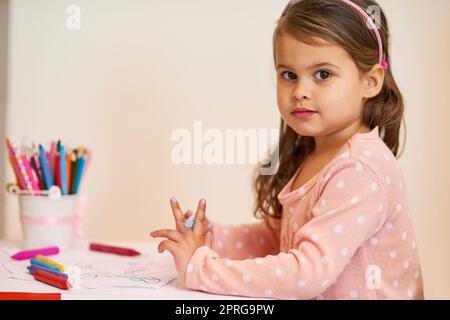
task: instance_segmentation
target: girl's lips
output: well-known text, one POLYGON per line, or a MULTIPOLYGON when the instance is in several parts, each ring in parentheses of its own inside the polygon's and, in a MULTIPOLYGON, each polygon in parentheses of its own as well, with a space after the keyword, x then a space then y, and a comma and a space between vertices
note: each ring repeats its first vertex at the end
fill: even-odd
POLYGON ((311 111, 295 111, 291 113, 296 118, 304 120, 305 119, 309 119, 314 116, 314 115, 319 112, 311 111))

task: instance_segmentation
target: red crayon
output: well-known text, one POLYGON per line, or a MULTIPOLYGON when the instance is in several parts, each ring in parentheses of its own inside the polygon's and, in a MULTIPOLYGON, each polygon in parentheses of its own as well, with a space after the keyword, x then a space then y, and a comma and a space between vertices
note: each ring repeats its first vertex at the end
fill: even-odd
POLYGON ((68 280, 49 273, 41 270, 36 270, 33 274, 34 278, 37 280, 47 284, 64 290, 68 290, 72 287, 69 281, 68 280))
POLYGON ((58 151, 55 156, 55 179, 54 183, 59 187, 61 188, 62 187, 61 183, 60 170, 60 156, 58 151))
POLYGON ((96 243, 91 243, 89 247, 91 251, 97 251, 101 252, 117 254, 119 255, 134 256, 140 255, 140 252, 137 251, 133 249, 117 247, 113 246, 104 245, 96 243))

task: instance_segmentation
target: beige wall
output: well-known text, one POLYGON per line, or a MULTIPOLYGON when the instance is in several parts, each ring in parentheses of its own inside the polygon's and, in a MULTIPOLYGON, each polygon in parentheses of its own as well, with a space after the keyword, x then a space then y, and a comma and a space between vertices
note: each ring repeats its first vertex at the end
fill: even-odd
MULTIPOLYGON (((5 124, 6 120, 6 102, 7 80, 8 75, 7 72, 8 65, 7 61, 8 39, 9 8, 9 0, 0 0, 0 141, 4 141, 6 132, 5 124)), ((0 238, 5 234, 6 230, 5 220, 4 199, 5 195, 4 192, 0 192, 0 238)), ((5 161, 6 159, 3 155, 3 149, 1 149, 0 158, 0 186, 3 186, 5 182, 5 161)))
MULTIPOLYGON (((227 223, 251 222, 253 201, 251 187, 252 165, 212 166, 203 165, 177 166, 171 162, 171 131, 185 127, 192 133, 194 120, 201 120, 205 128, 224 130, 228 128, 278 128, 278 122, 272 66, 271 37, 275 22, 286 2, 277 0, 217 1, 206 0, 178 1, 72 0, 14 0, 9 3, 9 17, 7 134, 17 142, 24 135, 41 142, 58 137, 72 145, 85 144, 93 150, 94 158, 83 188, 91 198, 86 224, 87 237, 105 240, 147 240, 149 230, 173 224, 167 200, 176 195, 185 207, 193 208, 200 197, 208 199, 208 213, 212 220, 227 223), (66 7, 76 3, 81 9, 81 30, 71 31, 66 28, 66 7)), ((450 174, 445 164, 450 162, 445 122, 449 117, 448 98, 450 62, 449 20, 450 2, 446 0, 433 0, 431 5, 424 0, 379 0, 390 20, 392 37, 392 66, 407 103, 407 148, 400 162, 405 174, 423 268, 427 298, 450 298, 449 205, 445 198, 450 187, 450 174)), ((4 221, 8 238, 20 238, 16 198, 6 196, 4 221)), ((8 180, 12 179, 10 168, 5 168, 8 180)))

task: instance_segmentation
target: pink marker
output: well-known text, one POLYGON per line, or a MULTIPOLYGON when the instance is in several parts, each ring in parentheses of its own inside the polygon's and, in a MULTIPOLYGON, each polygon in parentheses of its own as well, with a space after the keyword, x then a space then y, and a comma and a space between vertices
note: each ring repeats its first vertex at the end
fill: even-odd
POLYGON ((57 247, 46 247, 48 248, 43 248, 24 251, 19 252, 10 257, 13 259, 18 260, 32 259, 36 256, 38 255, 42 255, 46 256, 58 254, 59 252, 59 248, 57 247))
MULTIPOLYGON (((56 149, 56 143, 53 141, 51 141, 51 145, 49 153, 47 155, 49 166, 51 178, 53 181, 57 181, 55 179, 55 165, 56 167, 55 163, 56 159, 55 158, 57 150, 56 149)), ((55 183, 56 185, 56 182, 55 183)))
POLYGON ((28 156, 22 155, 22 161, 24 165, 29 181, 34 191, 36 191, 36 194, 41 194, 39 191, 40 189, 38 184, 33 173, 30 163, 27 157, 28 156))

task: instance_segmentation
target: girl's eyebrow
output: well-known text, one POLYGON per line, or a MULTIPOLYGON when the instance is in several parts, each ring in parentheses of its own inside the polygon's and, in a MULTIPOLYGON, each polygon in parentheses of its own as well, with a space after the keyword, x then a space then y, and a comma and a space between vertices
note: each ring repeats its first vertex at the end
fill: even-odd
MULTIPOLYGON (((327 66, 331 66, 337 69, 341 69, 339 67, 329 62, 321 62, 310 66, 306 69, 310 70, 308 69, 314 69, 320 67, 327 66)), ((276 69, 283 68, 292 70, 293 68, 289 66, 282 64, 277 64, 276 69)))

